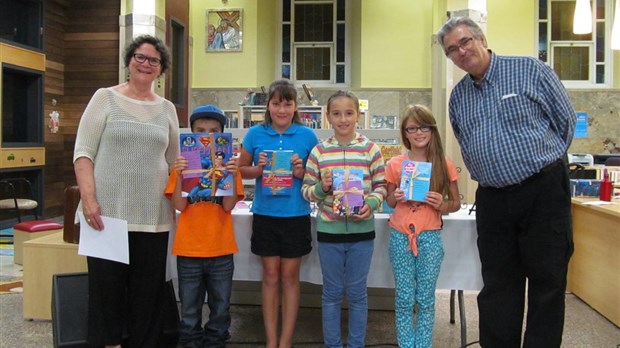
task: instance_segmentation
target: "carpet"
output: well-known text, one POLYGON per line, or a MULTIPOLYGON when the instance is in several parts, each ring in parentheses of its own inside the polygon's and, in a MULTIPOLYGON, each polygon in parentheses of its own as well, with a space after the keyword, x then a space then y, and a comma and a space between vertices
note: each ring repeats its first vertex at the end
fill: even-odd
POLYGON ((14 281, 0 282, 0 294, 7 294, 22 293, 23 291, 23 284, 21 280, 12 280, 14 281))

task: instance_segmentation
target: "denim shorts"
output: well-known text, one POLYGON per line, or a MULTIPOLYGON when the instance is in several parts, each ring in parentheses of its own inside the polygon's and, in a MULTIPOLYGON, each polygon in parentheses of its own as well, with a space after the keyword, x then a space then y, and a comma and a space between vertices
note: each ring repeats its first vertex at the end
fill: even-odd
POLYGON ((253 231, 251 239, 251 252, 260 256, 279 256, 285 258, 297 258, 309 254, 312 248, 311 223, 309 215, 293 217, 277 217, 254 214, 253 217, 252 227, 253 231))

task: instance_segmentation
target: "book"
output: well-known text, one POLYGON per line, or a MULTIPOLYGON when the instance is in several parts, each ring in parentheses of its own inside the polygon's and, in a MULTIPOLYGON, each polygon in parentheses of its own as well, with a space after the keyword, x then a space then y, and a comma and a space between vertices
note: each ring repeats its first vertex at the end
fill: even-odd
POLYGON ((432 164, 429 162, 421 162, 409 160, 405 160, 402 164, 400 188, 405 194, 405 200, 425 202, 426 198, 426 195, 430 188, 430 183, 432 164))
POLYGON ((293 154, 293 150, 267 150, 267 165, 264 166, 262 180, 263 194, 270 195, 291 195, 292 191, 293 183, 292 165, 291 160, 293 154))
POLYGON ((197 184, 191 188, 188 194, 188 198, 191 202, 206 201, 212 201, 211 197, 222 196, 229 196, 233 194, 233 175, 225 169, 225 165, 233 155, 232 142, 232 133, 182 133, 180 136, 180 154, 188 160, 188 168, 182 172, 183 179, 197 179, 197 184))
POLYGON ((333 208, 334 214, 343 216, 359 214, 360 209, 364 206, 364 191, 363 187, 364 181, 364 174, 362 169, 334 169, 332 172, 332 183, 334 199, 333 204, 333 208))

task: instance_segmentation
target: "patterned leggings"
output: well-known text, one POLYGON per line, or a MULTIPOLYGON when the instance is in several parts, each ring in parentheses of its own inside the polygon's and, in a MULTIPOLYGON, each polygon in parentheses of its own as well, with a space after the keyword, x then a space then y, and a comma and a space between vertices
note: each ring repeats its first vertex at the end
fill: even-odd
POLYGON ((414 256, 409 247, 407 236, 392 228, 389 245, 389 253, 395 281, 395 308, 397 339, 400 348, 424 348, 432 346, 432 338, 435 309, 435 292, 436 284, 444 254, 443 244, 438 230, 422 232, 417 238, 418 256, 414 256), (417 320, 414 326, 414 304, 417 304, 417 320))

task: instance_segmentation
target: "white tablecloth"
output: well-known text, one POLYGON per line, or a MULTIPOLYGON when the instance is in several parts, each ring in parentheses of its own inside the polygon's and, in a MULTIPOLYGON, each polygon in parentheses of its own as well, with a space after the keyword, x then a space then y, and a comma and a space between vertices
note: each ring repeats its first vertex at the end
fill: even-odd
MULTIPOLYGON (((477 237, 474 212, 471 216, 468 209, 462 209, 452 214, 443 216, 444 224, 441 234, 444 245, 445 254, 437 286, 438 289, 480 290, 482 286, 482 280, 480 272, 480 263, 476 241, 477 237)), ((250 252, 250 244, 252 215, 247 207, 238 207, 233 212, 236 240, 240 251, 234 257, 235 267, 234 280, 243 280, 260 281, 262 277, 262 267, 260 258, 250 252)), ((389 237, 388 214, 375 214, 375 227, 376 237, 374 247, 374 252, 368 279, 368 286, 375 288, 394 288, 394 281, 388 254, 389 237)), ((300 277, 301 281, 317 284, 322 284, 322 277, 317 249, 315 225, 312 217, 313 251, 302 259, 300 277)), ((176 277, 176 265, 173 257, 169 265, 170 277, 176 277)), ((171 232, 171 239, 175 235, 171 232)))

